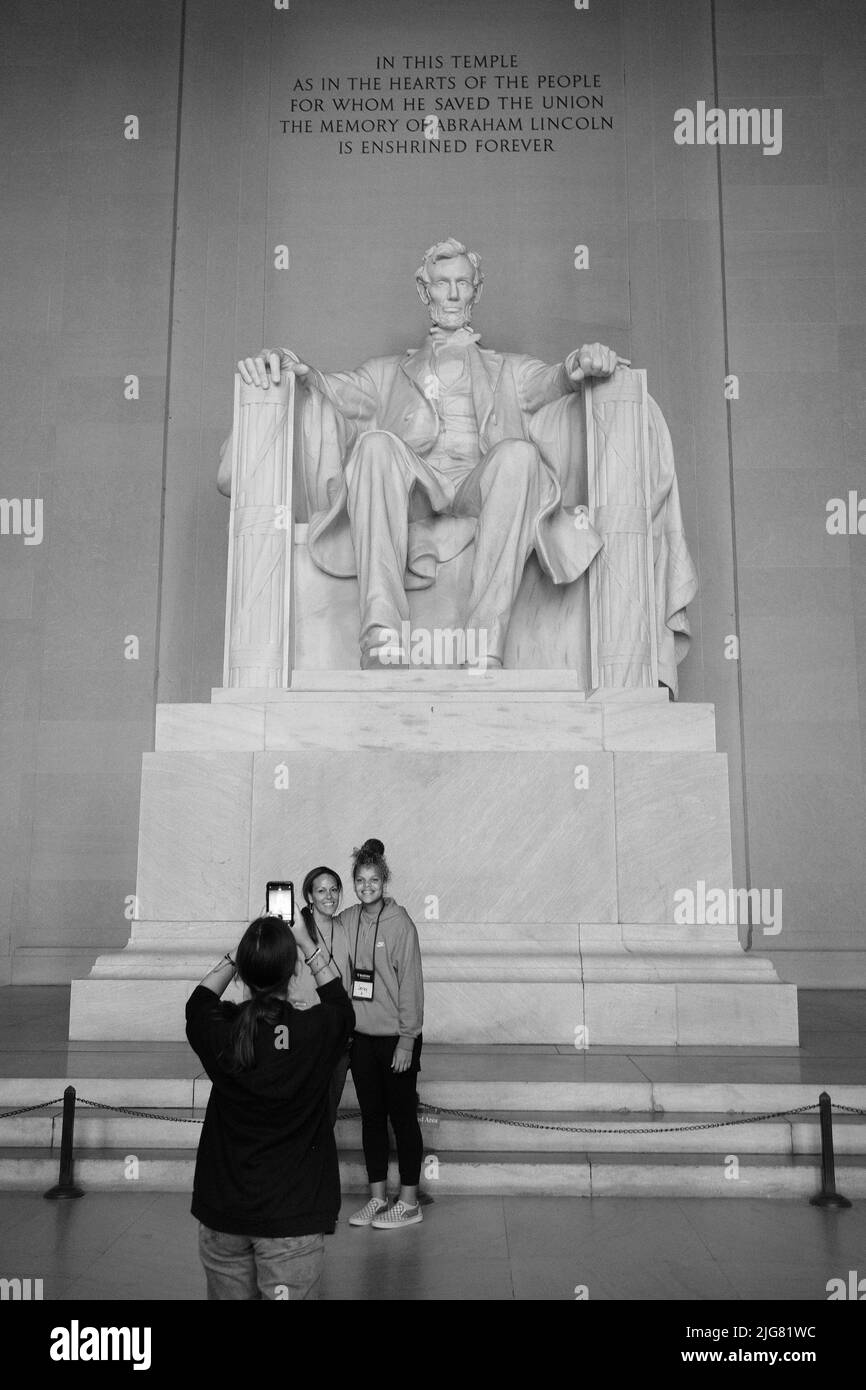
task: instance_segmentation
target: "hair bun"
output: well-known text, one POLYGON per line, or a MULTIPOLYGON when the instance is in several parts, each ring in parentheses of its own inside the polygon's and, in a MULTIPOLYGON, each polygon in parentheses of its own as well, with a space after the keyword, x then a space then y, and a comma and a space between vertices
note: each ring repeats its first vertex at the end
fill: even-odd
POLYGON ((379 840, 375 838, 369 838, 364 843, 362 847, 362 852, 365 851, 380 855, 384 855, 385 849, 384 844, 379 840))

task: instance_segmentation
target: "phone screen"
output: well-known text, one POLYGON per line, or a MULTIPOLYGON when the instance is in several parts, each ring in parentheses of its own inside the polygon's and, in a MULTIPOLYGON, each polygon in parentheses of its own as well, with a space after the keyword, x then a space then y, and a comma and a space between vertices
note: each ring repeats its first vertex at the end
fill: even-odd
POLYGON ((267 887, 266 902, 267 914, 279 916, 290 923, 294 920, 294 891, 292 882, 268 882, 267 887))

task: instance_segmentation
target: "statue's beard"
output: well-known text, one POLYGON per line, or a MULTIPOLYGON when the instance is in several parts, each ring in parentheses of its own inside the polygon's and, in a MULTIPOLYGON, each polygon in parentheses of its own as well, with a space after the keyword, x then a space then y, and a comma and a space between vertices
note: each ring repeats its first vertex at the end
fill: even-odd
POLYGON ((471 301, 451 309, 445 304, 438 304, 431 300, 428 306, 432 324, 448 331, 470 326, 473 305, 471 301))

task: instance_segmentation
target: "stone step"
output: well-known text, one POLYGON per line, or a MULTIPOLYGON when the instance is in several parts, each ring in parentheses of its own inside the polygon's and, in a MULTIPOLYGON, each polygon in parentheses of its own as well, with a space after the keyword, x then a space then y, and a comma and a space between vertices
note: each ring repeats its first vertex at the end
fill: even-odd
MULTIPOLYGON (((292 674, 291 691, 255 690, 255 697, 267 700, 280 699, 287 694, 302 691, 347 691, 369 693, 391 691, 402 694, 409 690, 425 692, 461 692, 485 691, 489 694, 522 691, 565 691, 584 698, 586 694, 578 685, 576 671, 569 669, 481 669, 423 668, 407 666, 390 669, 365 671, 360 669, 297 669, 292 674)), ((215 688, 212 692, 213 701, 228 701, 250 695, 251 691, 215 688)), ((667 691, 649 692, 652 698, 668 699, 667 691)))
POLYGON ((159 704, 156 709, 155 752, 278 751, 286 753, 324 750, 357 752, 366 749, 433 753, 466 751, 537 752, 715 751, 715 708, 709 704, 674 704, 664 700, 587 700, 576 689, 486 688, 477 676, 464 687, 444 689, 408 684, 392 689, 393 682, 368 688, 340 687, 270 692, 244 690, 244 700, 213 700, 211 704, 159 704))
MULTIPOLYGON (((780 984, 766 960, 742 953, 719 958, 647 960, 625 955, 601 963, 574 957, 558 973, 543 961, 511 963, 492 954, 480 959, 463 958, 456 969, 441 956, 425 969, 426 1040, 431 1043, 490 1044, 574 1044, 577 1028, 585 1028, 591 1045, 726 1045, 733 1039, 743 1048, 797 1044, 796 986, 780 984)), ((69 1031, 71 1040, 133 1040, 170 1042, 184 1038, 184 1007, 197 978, 183 969, 157 977, 151 960, 139 964, 140 974, 122 968, 117 976, 99 976, 115 967, 116 956, 101 957, 91 977, 72 982, 69 1031)))
MULTIPOLYGON (((525 954, 578 951, 583 955, 614 950, 666 954, 686 951, 729 953, 739 945, 739 929, 736 923, 699 925, 664 922, 578 922, 438 921, 420 920, 417 925, 423 950, 525 954)), ((249 919, 219 920, 154 920, 141 918, 130 921, 130 948, 188 951, 217 949, 218 953, 239 941, 249 923, 249 919)))
MULTIPOLYGON (((427 1105, 489 1113, 491 1120, 422 1113, 428 1192, 573 1195, 812 1196, 818 1185, 820 1138, 816 1112, 776 1115, 816 1104, 822 1088, 830 1091, 834 1104, 834 1133, 840 1191, 851 1197, 866 1195, 866 1117, 839 1111, 841 1104, 866 1112, 866 1086, 835 1084, 830 1066, 816 1083, 739 1080, 740 1075, 760 1076, 761 1066, 800 1065, 796 1049, 764 1049, 745 1065, 739 1048, 599 1050, 584 1055, 567 1048, 432 1045, 426 1048, 418 1093, 427 1105), (697 1079, 663 1082, 637 1079, 645 1050, 647 1070, 670 1054, 680 1075, 691 1065, 697 1079), (574 1135, 567 1130, 530 1128, 503 1123, 522 1118, 538 1125, 579 1125, 613 1133, 574 1135), (749 1123, 667 1132, 667 1126, 710 1123, 740 1117, 749 1123), (728 1156, 735 1155, 740 1166, 738 1181, 725 1174, 728 1156), (713 1081, 699 1081, 711 1053, 713 1081)), ((78 1105, 76 1116, 76 1178, 86 1188, 190 1191, 199 1125, 173 1121, 201 1118, 212 1086, 192 1053, 176 1047, 125 1043, 112 1047, 112 1077, 98 1071, 105 1050, 86 1046, 69 1053, 91 1075, 0 1078, 0 1107, 6 1110, 60 1099, 67 1084, 75 1086, 80 1099, 157 1112, 159 1118, 128 1116, 78 1105)), ((49 1111, 0 1118, 0 1188, 44 1191, 56 1181, 62 1107, 55 1103, 49 1111)), ((361 1193, 365 1186, 358 1117, 342 1114, 337 1126, 344 1191, 361 1193)), ((351 1080, 344 1091, 344 1112, 358 1108, 351 1080)))
MULTIPOLYGON (((681 1073, 692 1061, 696 1074, 694 1080, 660 1081, 625 1079, 638 1073, 641 1050, 626 1058, 618 1051, 579 1054, 572 1050, 434 1047, 424 1048, 418 1086, 419 1099, 429 1105, 461 1110, 547 1113, 556 1118, 561 1114, 650 1115, 654 1122, 666 1122, 671 1113, 703 1119, 711 1115, 750 1116, 816 1105, 821 1091, 829 1091, 833 1105, 866 1111, 866 1086, 834 1081, 831 1066, 815 1082, 742 1081, 742 1063, 735 1049, 698 1049, 684 1057, 678 1054, 674 1064, 681 1073), (699 1073, 709 1061, 715 1079, 702 1081, 699 1073)), ((0 1077, 0 1112, 56 1101, 58 1111, 65 1088, 73 1085, 79 1098, 78 1116, 88 1113, 83 1101, 148 1110, 172 1110, 202 1113, 212 1085, 190 1052, 187 1073, 167 1076, 99 1075, 97 1052, 93 1071, 42 1077, 0 1077)), ((749 1071, 759 1071, 762 1061, 775 1068, 780 1064, 767 1048, 763 1055, 749 1059, 749 1071)), ((351 1076, 344 1091, 343 1109, 358 1108, 351 1076)), ((658 1064, 660 1056, 683 1053, 684 1049, 669 1049, 667 1054, 648 1049, 647 1065, 658 1064)), ((140 1060, 128 1044, 114 1056, 120 1070, 125 1055, 140 1060)), ((798 1067, 797 1054, 779 1048, 780 1059, 790 1058, 792 1067, 798 1067)), ((834 1121, 846 1113, 834 1110, 834 1121)))
MULTIPOLYGON (((721 1162, 718 1155, 683 1153, 673 1155, 572 1152, 565 1154, 536 1151, 516 1155, 491 1152, 452 1152, 444 1161, 427 1154, 420 1184, 426 1196, 472 1194, 575 1196, 620 1196, 810 1198, 820 1189, 820 1165, 813 1155, 742 1155, 735 1180, 730 1165, 721 1162)), ((191 1192, 195 1158, 193 1150, 154 1150, 138 1160, 135 1170, 130 1167, 129 1154, 120 1149, 89 1152, 75 1163, 75 1181, 86 1190, 159 1191, 191 1192)), ((0 1151, 0 1190, 45 1191, 57 1181, 58 1160, 33 1150, 0 1151)), ((836 1166, 837 1189, 851 1200, 866 1197, 866 1163, 858 1156, 839 1155, 836 1166)), ((339 1173, 344 1196, 366 1192, 366 1177, 361 1153, 342 1154, 339 1173)), ((389 1186, 395 1189, 399 1180, 395 1163, 390 1163, 389 1186)), ((350 1215, 351 1205, 345 1204, 342 1219, 350 1215)))
MULTIPOLYGON (((547 1154, 569 1151, 672 1154, 821 1154, 820 1126, 816 1115, 730 1124, 725 1115, 687 1113, 611 1115, 600 1112, 488 1112, 484 1119, 421 1113, 425 1149, 438 1155, 485 1150, 517 1154, 542 1148, 547 1154)), ((203 1112, 166 1111, 163 1119, 86 1110, 77 1111, 74 1134, 75 1153, 79 1155, 102 1148, 123 1149, 142 1158, 154 1149, 183 1150, 196 1147, 203 1112)), ((0 1147, 7 1150, 30 1148, 59 1153, 62 1112, 16 1116, 6 1119, 0 1113, 0 1147)), ((834 1123, 835 1153, 866 1156, 866 1118, 838 1115, 834 1123)), ((341 1152, 361 1149, 361 1119, 340 1115, 334 1132, 341 1152)))
MULTIPOLYGON (((453 954, 435 949, 425 953, 425 987, 448 981, 521 982, 537 981, 566 982, 596 981, 656 981, 660 969, 658 957, 651 962, 626 957, 623 953, 601 951, 588 960, 576 954, 540 949, 529 958, 524 951, 492 950, 453 954)), ((182 981, 189 995, 216 958, 213 951, 125 949, 121 957, 101 957, 90 976, 90 981, 114 979, 122 980, 182 981)), ((671 952, 664 957, 665 981, 726 982, 738 985, 772 980, 772 963, 765 958, 718 952, 690 955, 671 952)))

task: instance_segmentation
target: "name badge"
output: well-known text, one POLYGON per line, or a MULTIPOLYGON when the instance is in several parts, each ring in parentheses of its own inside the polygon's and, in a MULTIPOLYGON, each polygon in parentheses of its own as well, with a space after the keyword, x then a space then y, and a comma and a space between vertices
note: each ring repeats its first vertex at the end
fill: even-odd
POLYGON ((370 970, 356 969, 353 976, 352 998, 359 1000, 372 1000, 374 988, 374 972, 370 970))

